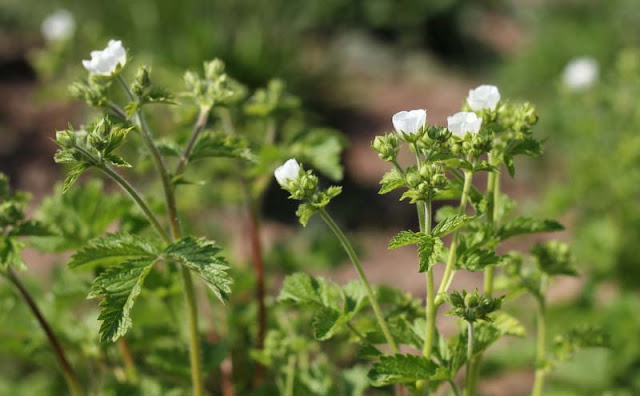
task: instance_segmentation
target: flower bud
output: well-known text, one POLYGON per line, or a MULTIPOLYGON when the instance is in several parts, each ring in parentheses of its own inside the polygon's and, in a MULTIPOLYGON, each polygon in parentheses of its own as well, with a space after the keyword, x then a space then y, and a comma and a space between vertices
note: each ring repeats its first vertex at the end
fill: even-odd
POLYGON ((376 151, 381 159, 388 162, 395 160, 397 156, 399 149, 399 140, 397 136, 392 134, 388 134, 383 136, 376 136, 371 144, 372 148, 376 151))
POLYGON ((142 96, 145 90, 151 86, 150 72, 147 66, 141 66, 138 70, 135 80, 131 87, 133 92, 137 96, 142 96))
POLYGON ((212 81, 217 79, 220 75, 224 73, 225 69, 225 65, 223 61, 219 59, 215 59, 204 63, 204 75, 206 79, 212 81))
POLYGON ((442 143, 446 141, 451 137, 452 133, 447 128, 435 126, 428 126, 427 129, 427 136, 431 139, 438 142, 442 143))
POLYGON ((75 146, 76 142, 75 135, 73 131, 65 130, 61 131, 56 131, 56 143, 62 147, 63 148, 70 148, 75 146))

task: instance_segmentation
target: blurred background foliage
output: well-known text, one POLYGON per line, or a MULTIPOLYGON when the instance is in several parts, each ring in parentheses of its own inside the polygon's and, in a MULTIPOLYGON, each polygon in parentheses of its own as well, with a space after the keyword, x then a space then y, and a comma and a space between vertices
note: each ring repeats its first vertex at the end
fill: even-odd
MULTIPOLYGON (((410 222, 412 217, 387 200, 376 198, 377 183, 359 173, 369 157, 357 156, 359 146, 366 148, 371 136, 387 129, 393 110, 426 106, 432 119, 443 122, 445 113, 429 110, 443 102, 453 111, 469 89, 482 82, 497 82, 504 96, 525 98, 536 104, 541 118, 535 133, 547 137, 545 158, 527 164, 540 173, 527 172, 510 187, 519 191, 528 211, 564 217, 582 277, 574 292, 553 304, 551 327, 570 321, 597 323, 611 332, 614 351, 589 351, 552 375, 548 395, 640 394, 639 298, 640 278, 640 9, 637 0, 435 0, 304 0, 265 0, 211 1, 201 0, 71 1, 5 0, 0 3, 0 91, 5 103, 0 105, 0 167, 20 188, 36 192, 36 199, 51 191, 57 172, 50 157, 54 149, 47 139, 69 119, 84 121, 87 115, 67 97, 66 85, 83 73, 80 61, 111 38, 121 38, 133 56, 133 63, 152 63, 156 81, 179 92, 184 69, 199 70, 202 61, 218 57, 226 61, 229 74, 239 79, 253 91, 275 77, 285 80, 290 91, 302 99, 305 119, 345 132, 352 147, 346 151, 345 194, 336 210, 351 229, 362 231, 410 222), (593 86, 574 91, 562 84, 562 70, 573 57, 588 56, 598 60, 600 77, 593 86), (41 20, 60 7, 70 10, 78 27, 69 42, 45 43, 40 34, 41 20), (387 92, 393 103, 375 106, 387 92), (370 207, 362 211, 363 199, 370 207)), ((1 326, 0 393, 27 394, 35 389, 63 389, 63 382, 35 369, 41 366, 40 357, 51 360, 42 339, 21 339, 32 322, 5 283, 0 285, 0 318, 11 317, 12 327, 1 326), (16 386, 17 373, 29 373, 16 386)), ((326 271, 344 258, 338 247, 314 226, 283 244, 276 241, 266 257, 268 269, 284 274, 299 268, 326 271)), ((53 300, 52 293, 81 294, 87 288, 57 269, 49 276, 32 280, 46 313, 60 324, 70 315, 71 299, 53 300), (45 285, 53 280, 56 288, 49 290, 45 285), (75 284, 69 289, 58 285, 75 284)), ((530 339, 497 350, 486 367, 489 375, 517 372, 531 360, 514 358, 514 350, 529 358, 533 353, 530 339)), ((105 213, 99 224, 73 224, 72 219, 58 220, 63 231, 83 241, 102 232, 110 220, 128 212, 127 205, 107 196, 102 198, 115 214, 105 213)), ((214 193, 189 187, 186 201, 193 216, 207 203, 226 202, 238 192, 224 185, 214 193)), ((87 351, 108 347, 97 344, 94 320, 87 320, 62 338, 80 340, 87 351)), ((265 206, 270 217, 293 219, 293 210, 279 191, 268 191, 265 206)), ((228 320, 248 324, 254 306, 238 304, 228 320)), ((74 195, 64 198, 47 198, 43 204, 53 207, 73 204, 74 195)), ((238 273, 237 287, 250 290, 253 281, 248 274, 238 273)), ((131 230, 140 227, 140 219, 127 215, 120 221, 131 230)), ((222 225, 202 224, 203 229, 227 237, 222 225)), ((179 134, 187 135, 189 115, 170 115, 186 121, 179 134)), ((40 245, 55 246, 56 240, 41 240, 40 245)), ((250 336, 236 333, 237 343, 250 336)), ((87 186, 95 196, 100 186, 87 186)))

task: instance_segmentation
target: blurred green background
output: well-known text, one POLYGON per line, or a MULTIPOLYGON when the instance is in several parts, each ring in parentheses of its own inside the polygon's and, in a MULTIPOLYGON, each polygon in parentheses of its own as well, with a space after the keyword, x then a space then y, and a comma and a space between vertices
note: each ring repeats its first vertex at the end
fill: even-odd
MULTIPOLYGON (((51 158, 55 148, 49 138, 70 120, 82 124, 87 110, 67 97, 66 85, 83 73, 80 61, 111 38, 121 39, 130 52, 133 64, 152 63, 156 78, 167 87, 180 90, 184 69, 198 69, 203 61, 217 57, 226 61, 229 72, 253 89, 275 77, 283 79, 294 94, 302 98, 308 119, 344 132, 350 145, 345 153, 345 192, 336 209, 350 229, 362 236, 362 249, 401 225, 414 224, 412 209, 376 195, 378 181, 386 167, 368 147, 373 136, 389 130, 392 113, 409 108, 427 108, 430 122, 441 123, 460 106, 468 90, 482 83, 496 83, 505 97, 527 99, 536 105, 541 119, 535 133, 547 138, 544 158, 530 162, 505 189, 523 203, 522 211, 561 217, 569 230, 562 236, 573 244, 581 276, 577 282, 562 283, 551 296, 551 327, 560 327, 568 321, 599 324, 612 334, 613 350, 588 351, 553 374, 546 392, 551 395, 640 395, 640 108, 640 3, 636 0, 495 0, 473 1, 449 0, 264 0, 210 1, 202 0, 70 1, 2 0, 0 10, 0 171, 8 173, 16 187, 32 192, 38 199, 49 193, 61 174, 51 158), (562 81, 566 64, 578 57, 590 57, 598 63, 598 77, 586 87, 572 88, 562 81), (42 37, 41 22, 59 8, 72 12, 76 30, 68 40, 48 41, 42 37)), ((532 379, 522 374, 534 347, 525 339, 498 350, 490 360, 484 392, 497 395, 524 394, 532 379)), ((293 222, 293 213, 278 190, 267 193, 267 215, 273 225, 283 218, 293 222)), ((386 274, 381 267, 379 277, 420 293, 411 274, 386 274)), ((323 269, 339 254, 327 247, 328 253, 311 259, 313 265, 323 269)), ((5 367, 16 357, 10 347, 0 350, 0 367, 5 367)), ((300 263, 286 262, 276 246, 269 259, 295 269, 300 263)), ((29 323, 27 317, 10 328, 2 325, 0 338, 29 323)), ((11 388, 12 376, 0 375, 0 393, 11 388)), ((48 280, 48 268, 42 264, 40 274, 48 280)), ((2 283, 0 294, 12 294, 2 283)))

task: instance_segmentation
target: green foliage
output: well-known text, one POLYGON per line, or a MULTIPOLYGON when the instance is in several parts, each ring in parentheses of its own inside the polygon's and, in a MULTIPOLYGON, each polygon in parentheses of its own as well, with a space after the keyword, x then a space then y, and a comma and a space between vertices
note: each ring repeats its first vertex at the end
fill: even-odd
POLYGON ((504 297, 494 298, 487 297, 481 294, 476 290, 472 293, 468 293, 463 290, 461 294, 455 291, 449 295, 449 300, 452 306, 451 314, 460 317, 467 321, 472 323, 479 320, 486 321, 492 321, 490 314, 500 309, 504 297))
POLYGON ((437 224, 432 230, 431 234, 437 237, 442 237, 454 232, 459 229, 470 223, 474 218, 470 216, 463 214, 458 214, 451 217, 446 218, 437 224))
POLYGON ((569 247, 567 244, 556 241, 550 241, 543 244, 536 244, 532 249, 532 254, 536 257, 538 265, 543 272, 550 275, 567 275, 576 276, 577 273, 573 267, 573 258, 569 247))
POLYGON ((508 221, 499 228, 497 237, 501 240, 504 240, 517 235, 532 233, 551 232, 564 230, 563 226, 557 222, 552 220, 542 220, 525 217, 518 217, 508 221))
POLYGON ((574 356, 576 352, 584 348, 592 348, 596 347, 603 348, 609 348, 611 344, 610 336, 601 329, 591 326, 582 326, 573 328, 565 334, 556 336, 553 340, 553 344, 551 349, 551 353, 553 357, 552 365, 569 360, 574 356))
POLYGON ((200 277, 219 300, 223 302, 227 299, 231 289, 232 280, 227 272, 229 267, 225 259, 220 254, 221 248, 216 244, 203 238, 198 238, 188 237, 177 241, 168 246, 162 253, 162 258, 181 264, 200 277))
POLYGON ((211 157, 224 157, 240 159, 248 161, 254 160, 252 153, 248 148, 246 140, 240 137, 231 136, 221 132, 215 133, 204 132, 200 135, 192 150, 188 160, 193 161, 200 159, 211 157))
POLYGON ((148 259, 153 260, 158 256, 159 250, 156 243, 140 236, 123 233, 111 234, 91 240, 86 246, 76 252, 68 264, 69 268, 76 268, 82 266, 109 266, 122 263, 131 260, 143 260, 148 259))
POLYGON ((392 356, 382 356, 379 362, 376 362, 369 373, 369 378, 374 386, 382 386, 394 384, 405 384, 414 383, 419 380, 425 380, 430 378, 436 371, 437 366, 427 358, 421 356, 396 354, 392 356))

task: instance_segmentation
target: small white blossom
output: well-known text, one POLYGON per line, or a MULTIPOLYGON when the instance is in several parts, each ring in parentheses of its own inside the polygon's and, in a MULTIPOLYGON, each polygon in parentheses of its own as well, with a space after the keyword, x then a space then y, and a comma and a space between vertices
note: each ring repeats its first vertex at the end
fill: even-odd
POLYGON ((481 85, 474 89, 470 90, 467 98, 467 102, 470 108, 474 111, 479 111, 487 109, 491 110, 495 110, 497 104, 500 100, 500 95, 499 91, 497 87, 492 85, 481 85))
POLYGON ((301 168, 298 162, 294 159, 289 159, 282 165, 275 170, 274 174, 277 181, 281 186, 285 186, 291 181, 298 179, 300 174, 301 168))
POLYGON ((459 137, 464 137, 468 133, 474 134, 479 131, 482 123, 482 118, 478 117, 474 112, 459 112, 454 115, 447 118, 448 124, 448 129, 454 134, 459 137))
POLYGON ((60 9, 47 16, 43 21, 41 25, 41 32, 46 41, 52 42, 53 41, 59 41, 69 39, 75 31, 76 24, 73 15, 68 10, 60 9))
POLYGON ((427 114, 426 110, 420 109, 419 110, 401 111, 393 115, 392 120, 393 125, 397 132, 401 133, 401 132, 412 135, 417 133, 420 129, 424 127, 427 119, 427 114))
POLYGON ((126 51, 122 44, 122 42, 118 40, 110 40, 106 48, 101 51, 91 51, 91 60, 83 60, 82 62, 84 67, 92 74, 106 76, 112 75, 117 69, 118 65, 123 66, 126 64, 126 51))
POLYGON ((597 61, 590 57, 581 57, 573 60, 567 64, 564 70, 562 79, 565 86, 572 90, 583 90, 594 84, 598 78, 599 73, 599 69, 597 61))

